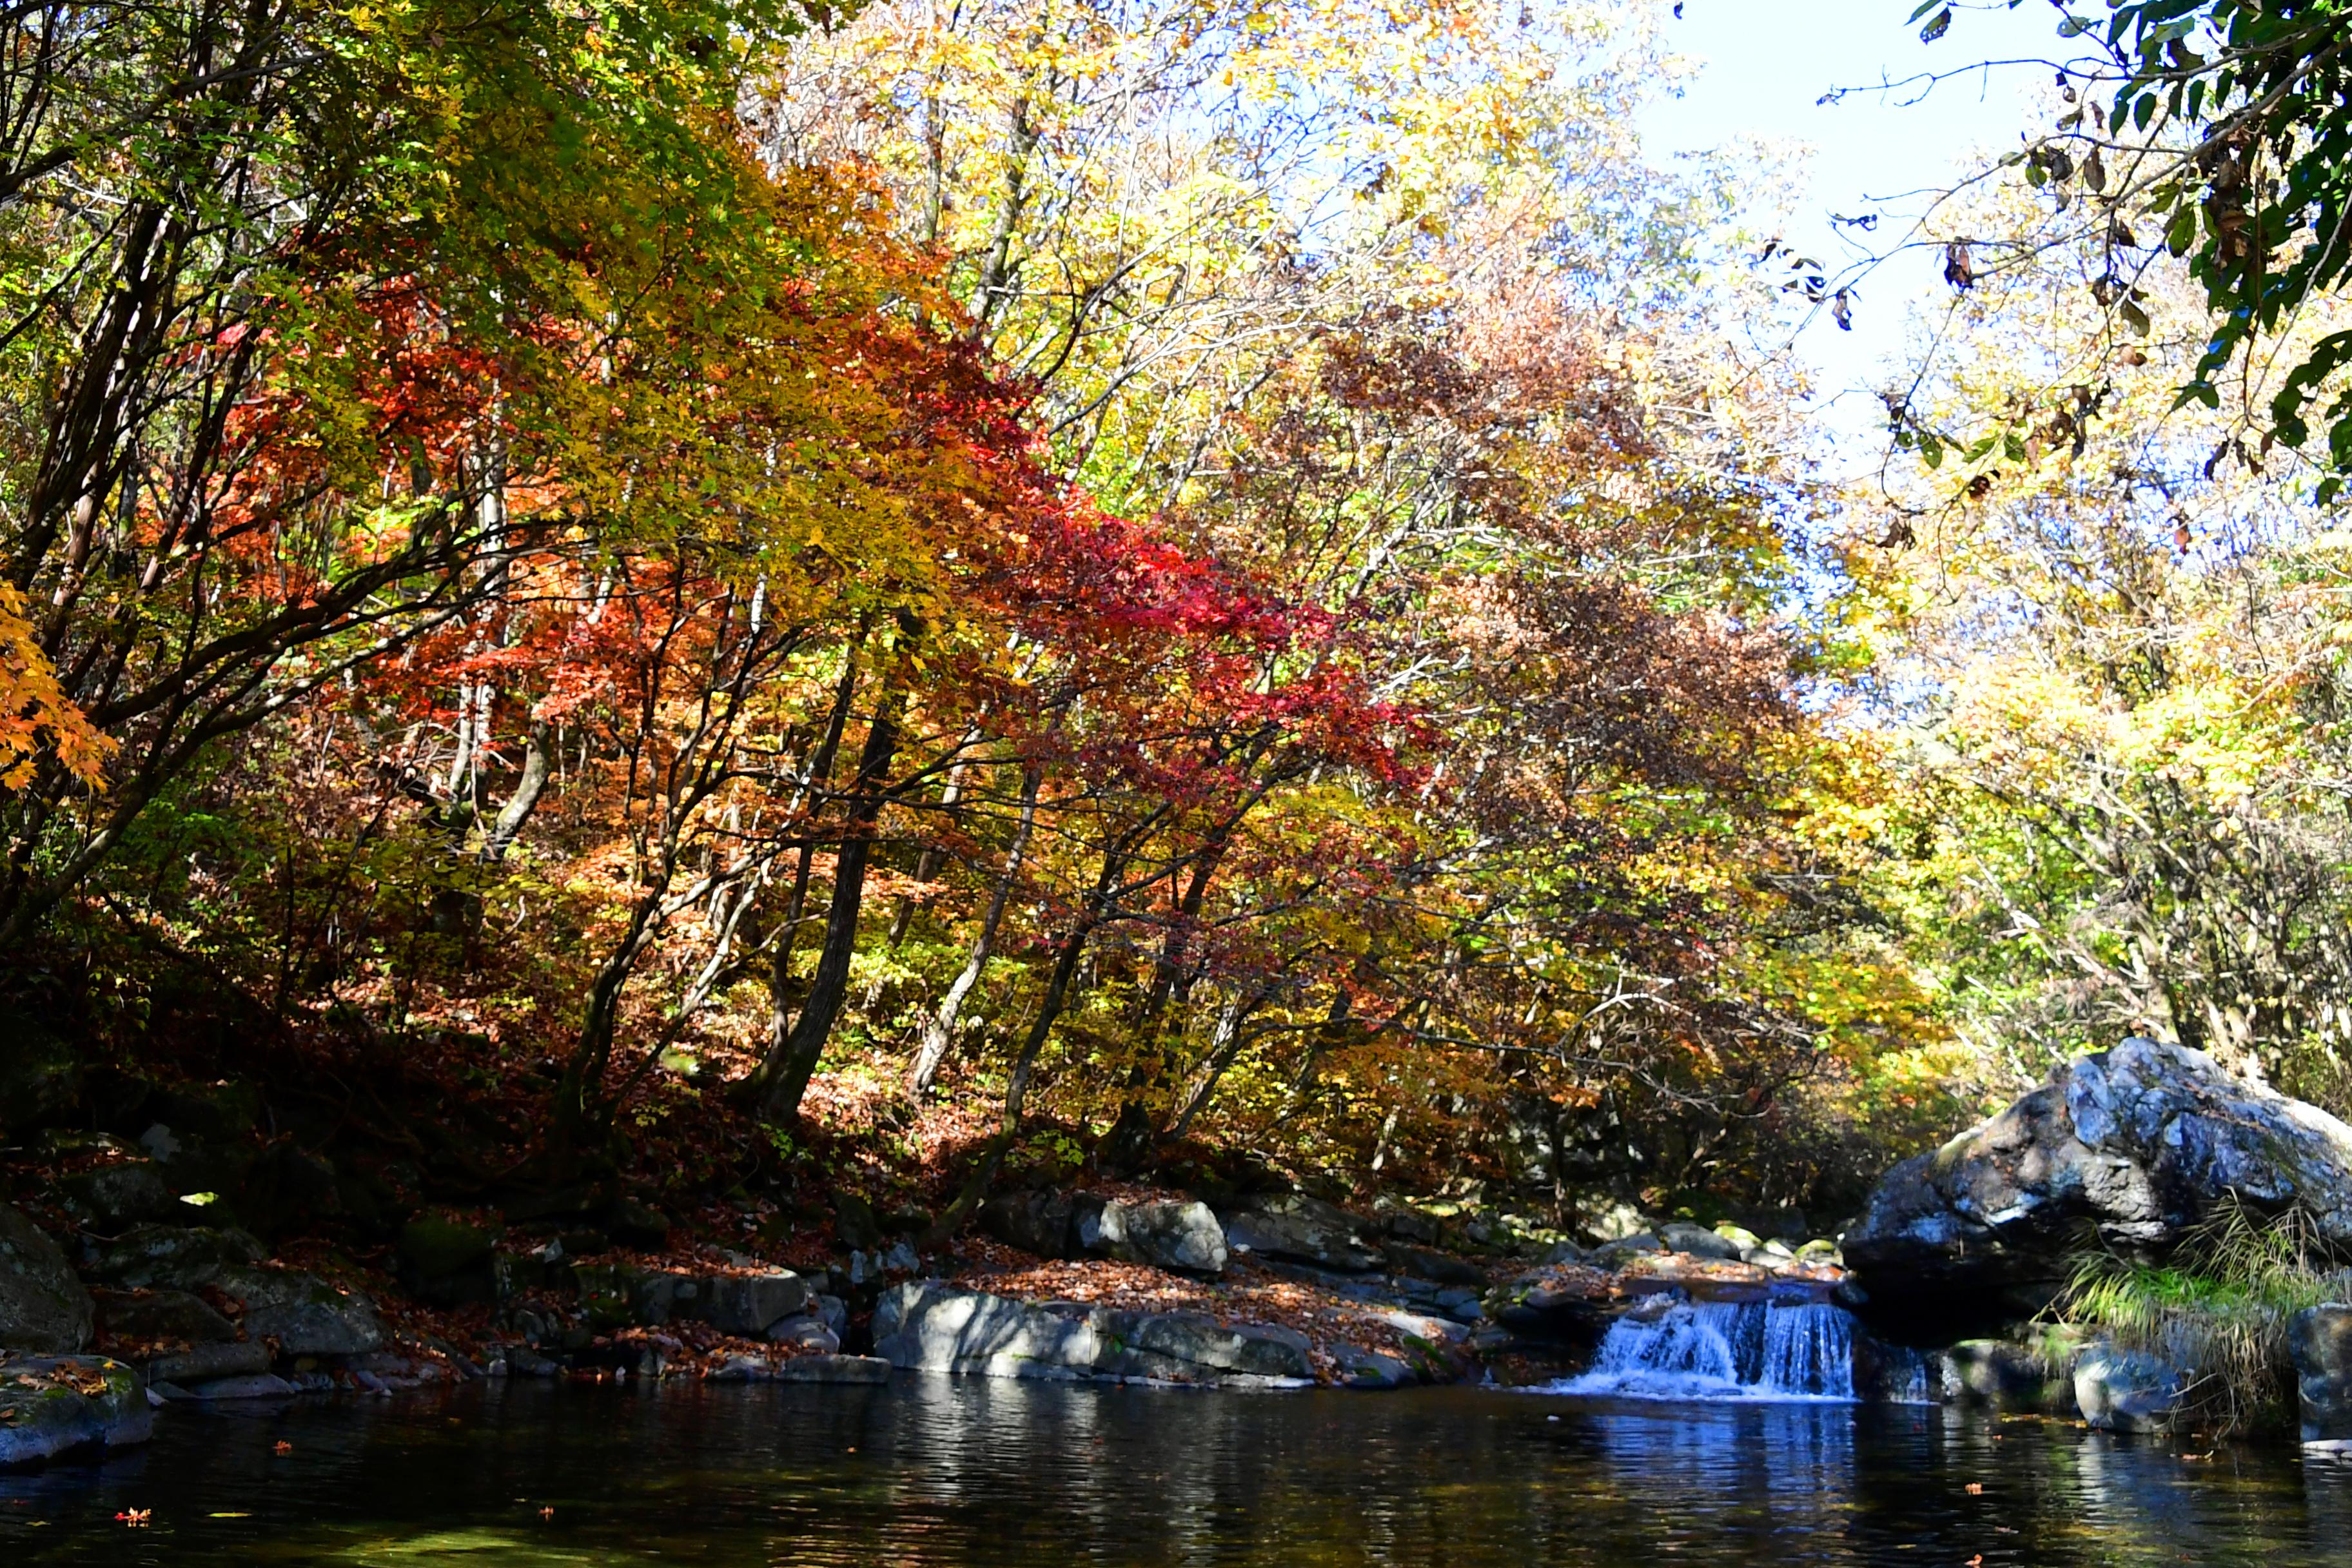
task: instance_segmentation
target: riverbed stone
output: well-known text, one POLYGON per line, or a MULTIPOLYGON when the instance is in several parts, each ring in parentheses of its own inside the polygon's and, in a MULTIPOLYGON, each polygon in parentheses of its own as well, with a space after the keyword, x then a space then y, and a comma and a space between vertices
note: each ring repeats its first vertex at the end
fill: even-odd
POLYGON ((993 1194, 982 1205, 978 1218, 982 1229, 992 1237, 1041 1258, 1056 1259, 1071 1257, 1076 1249, 1076 1230, 1080 1202, 1077 1194, 1055 1189, 1034 1189, 993 1194))
POLYGON ((1223 1324, 1201 1313, 1096 1313, 1096 1321, 1109 1333, 1115 1351, 1099 1370, 1118 1371, 1131 1367, 1144 1374, 1194 1378, 1203 1372, 1278 1379, 1313 1379, 1314 1373, 1310 1342, 1295 1330, 1272 1324, 1223 1324))
POLYGON ((132 1291, 99 1287, 92 1291, 99 1326, 107 1333, 120 1339, 145 1342, 178 1342, 193 1345, 234 1341, 236 1328, 209 1303, 193 1293, 170 1289, 132 1291))
POLYGON ((1084 1257, 1111 1258, 1190 1274, 1222 1274, 1229 1258, 1228 1237, 1213 1211, 1201 1202, 1178 1200, 1126 1200, 1091 1193, 1040 1189, 996 1194, 982 1205, 979 1219, 983 1231, 1009 1245, 1047 1259, 1084 1257))
POLYGON ((293 1269, 252 1266, 224 1268, 210 1280, 218 1289, 243 1304, 241 1325, 248 1339, 274 1341, 283 1357, 362 1354, 383 1347, 385 1333, 373 1300, 363 1292, 338 1287, 315 1275, 293 1269))
POLYGON ((831 1353, 815 1353, 793 1356, 775 1364, 773 1381, 788 1383, 825 1383, 877 1384, 886 1383, 893 1370, 892 1363, 880 1357, 831 1353))
POLYGON ((2307 1444, 2352 1445, 2352 1304, 2336 1302, 2319 1305, 2296 1313, 2289 1324, 2289 1345, 2297 1377, 2302 1440, 2307 1444))
POLYGON ((1138 1202, 1112 1201, 1076 1219, 1076 1237, 1083 1251, 1188 1274, 1213 1276, 1223 1273, 1229 1256, 1227 1236, 1208 1205, 1196 1201, 1164 1200, 1138 1202))
POLYGON ((20 1210, 0 1204, 0 1349, 38 1352, 73 1352, 91 1342, 95 1305, 57 1243, 20 1210))
POLYGON ((192 1384, 173 1384, 192 1399, 202 1402, 232 1402, 294 1397, 302 1391, 294 1382, 264 1372, 217 1378, 192 1384))
POLYGON ((259 1241, 238 1229, 154 1225, 136 1226, 102 1248, 89 1270, 92 1278, 124 1289, 164 1288, 191 1290, 215 1280, 224 1270, 259 1264, 267 1255, 259 1241))
POLYGON ((1637 1257, 1664 1253, 1668 1248, 1658 1236, 1646 1232, 1641 1232, 1609 1242, 1597 1248, 1591 1256, 1592 1265, 1604 1269, 1620 1269, 1637 1257))
POLYGON ((2003 1412, 2076 1417, 2080 1411, 2074 1385, 2074 1369, 2084 1350, 2085 1335, 2073 1329, 2053 1329, 2028 1342, 1986 1339, 1958 1342, 1940 1355, 1941 1389, 1945 1402, 1982 1405, 2003 1412))
POLYGON ((143 1382, 132 1367, 104 1357, 0 1354, 0 1471, 79 1454, 94 1454, 146 1441, 152 1434, 152 1417, 143 1382))
POLYGON ((1403 1361, 1383 1352, 1343 1342, 1331 1347, 1334 1364, 1345 1386, 1362 1389, 1391 1389, 1404 1386, 1416 1381, 1413 1369, 1403 1361))
POLYGON ((2066 1281, 2074 1257, 2092 1244, 2137 1258, 2161 1257, 2228 1194, 2263 1213, 2301 1207, 2326 1245, 2352 1255, 2352 1127, 2314 1107, 2231 1074, 2205 1053, 2137 1037, 2059 1067, 2044 1085, 1937 1150, 1897 1164, 1873 1192, 1862 1219, 1843 1237, 1843 1253, 1874 1301, 1937 1310, 1972 1300, 2022 1317, 2047 1304, 2066 1281))
MULTIPOLYGON (((1444 1285, 1468 1288, 1475 1295, 1491 1282, 1486 1270, 1453 1254, 1417 1245, 1391 1242, 1384 1249, 1385 1263, 1392 1272, 1444 1285)), ((1580 1249, 1572 1254, 1560 1256, 1559 1261, 1580 1261, 1580 1249)), ((1549 1253, 1546 1261, 1554 1260, 1549 1253)))
POLYGON ((1727 1261, 1739 1261, 1745 1248, 1738 1243, 1706 1227, 1685 1222, 1674 1222, 1662 1226, 1656 1235, 1667 1251, 1692 1257, 1727 1261))
POLYGON ((675 1321, 703 1322, 725 1333, 759 1337, 778 1321, 805 1312, 813 1298, 807 1280, 792 1271, 782 1269, 751 1273, 711 1275, 672 1270, 633 1271, 625 1280, 630 1317, 635 1321, 657 1326, 675 1321))
POLYGON ((167 1223, 190 1213, 153 1161, 137 1160, 112 1163, 65 1176, 57 1184, 68 1207, 85 1222, 111 1233, 142 1223, 167 1223))
POLYGON ((178 1384, 191 1384, 215 1379, 268 1373, 273 1361, 267 1344, 258 1341, 197 1345, 184 1352, 155 1356, 143 1368, 150 1382, 167 1382, 178 1384))
POLYGON ((1299 1193, 1260 1195, 1222 1216, 1230 1249, 1306 1263, 1343 1272, 1366 1272, 1378 1268, 1383 1260, 1381 1251, 1366 1235, 1368 1227, 1345 1210, 1299 1193))
POLYGON ((2143 1352, 2121 1349, 2103 1341, 2087 1345, 2074 1363, 2072 1379, 2075 1401, 2084 1420, 2095 1429, 2131 1432, 2168 1430, 2182 1391, 2179 1373, 2160 1357, 2143 1352))
POLYGON ((752 1336, 764 1335, 772 1325, 805 1311, 812 1296, 806 1280, 792 1271, 776 1270, 753 1274, 716 1276, 704 1280, 699 1300, 687 1304, 694 1309, 679 1313, 728 1333, 752 1336))
POLYGON ((831 1354, 840 1352, 840 1340, 837 1332, 819 1318, 812 1316, 793 1316, 773 1322, 765 1331, 765 1337, 772 1342, 803 1353, 831 1354))
POLYGON ((1614 1311, 1606 1277, 1590 1267, 1572 1265, 1538 1268, 1496 1286, 1484 1300, 1486 1314, 1510 1335, 1558 1345, 1582 1346, 1599 1338, 1614 1311))

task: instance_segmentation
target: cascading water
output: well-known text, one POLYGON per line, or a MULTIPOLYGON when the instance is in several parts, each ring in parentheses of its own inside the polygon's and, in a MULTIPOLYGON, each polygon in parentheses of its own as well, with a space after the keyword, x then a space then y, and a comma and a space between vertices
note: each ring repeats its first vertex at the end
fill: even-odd
POLYGON ((1661 1400, 1855 1401, 1853 1363, 1853 1320, 1843 1310, 1821 1301, 1677 1301, 1643 1321, 1622 1318, 1609 1328, 1590 1373, 1551 1385, 1548 1392, 1661 1400))

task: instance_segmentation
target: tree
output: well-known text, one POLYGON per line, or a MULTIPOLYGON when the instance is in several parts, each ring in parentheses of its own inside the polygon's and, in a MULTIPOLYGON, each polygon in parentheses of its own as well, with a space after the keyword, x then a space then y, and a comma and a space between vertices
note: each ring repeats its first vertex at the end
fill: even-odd
MULTIPOLYGON (((2065 58, 2057 73, 2070 105, 2055 132, 2011 160, 2028 163, 2036 179, 2078 184, 2096 222, 2122 236, 2142 223, 2202 288, 2210 322, 2203 349, 2179 395, 2220 409, 2231 374, 2242 382, 2230 394, 2267 449, 2273 439, 2297 449, 2311 440, 2315 418, 2326 427, 2326 472, 2315 492, 2323 504, 2338 495, 2352 463, 2352 400, 2340 375, 2352 357, 2352 333, 2298 334, 2305 310, 2352 277, 2352 16, 2338 0, 2129 0, 2101 17, 2061 9, 2057 34, 2092 50, 2065 58)), ((2103 273, 2116 312, 2135 328, 2146 320, 2125 264, 2103 273)), ((1932 40, 1949 28, 1954 7, 1930 3, 1914 11, 1932 40)))

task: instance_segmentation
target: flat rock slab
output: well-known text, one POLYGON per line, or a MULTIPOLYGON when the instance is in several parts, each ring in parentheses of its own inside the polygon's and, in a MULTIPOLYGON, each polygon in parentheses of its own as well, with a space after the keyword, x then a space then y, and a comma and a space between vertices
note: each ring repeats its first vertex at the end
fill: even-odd
POLYGON ((96 1356, 47 1357, 13 1356, 0 1359, 0 1470, 34 1465, 66 1457, 102 1454, 109 1449, 145 1442, 152 1434, 152 1419, 143 1384, 135 1370, 121 1363, 96 1356))

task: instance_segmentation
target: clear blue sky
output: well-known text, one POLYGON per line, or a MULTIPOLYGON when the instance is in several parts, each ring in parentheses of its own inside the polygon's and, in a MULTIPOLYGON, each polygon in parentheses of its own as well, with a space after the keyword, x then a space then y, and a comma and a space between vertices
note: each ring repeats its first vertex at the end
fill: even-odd
MULTIPOLYGON (((1832 87, 1859 87, 1991 60, 2053 58, 2061 51, 2047 0, 2030 0, 2014 11, 1973 9, 1963 0, 1948 36, 1925 45, 1907 18, 1916 0, 1684 0, 1682 18, 1671 19, 1671 0, 1660 0, 1668 45, 1698 67, 1678 97, 1655 105, 1642 121, 1653 161, 1753 135, 1809 146, 1809 184, 1786 238, 1832 266, 1855 256, 1854 245, 1835 237, 1827 214, 1859 215, 1879 198, 1904 211, 1917 206, 1898 198, 1946 180, 1970 148, 2016 145, 2033 95, 2053 80, 2046 68, 2016 64, 1940 84, 1916 103, 1920 88, 1888 93, 1854 93, 1833 104, 1816 103, 1832 87)), ((1919 253, 1882 269, 1865 283, 1852 333, 1840 332, 1823 315, 1800 338, 1799 352, 1813 368, 1831 425, 1868 465, 1875 465, 1882 364, 1902 348, 1905 319, 1915 305, 1941 292, 1940 262, 1919 253)), ((1891 216, 1861 244, 1885 244, 1906 226, 1891 216)))

